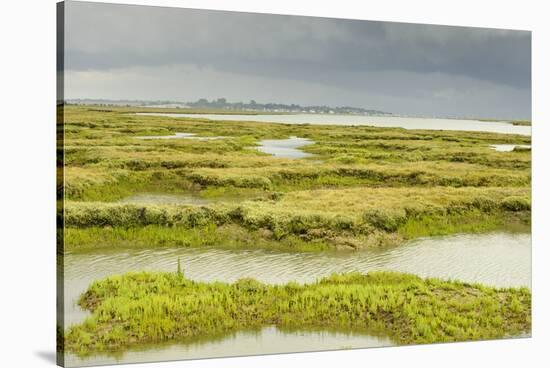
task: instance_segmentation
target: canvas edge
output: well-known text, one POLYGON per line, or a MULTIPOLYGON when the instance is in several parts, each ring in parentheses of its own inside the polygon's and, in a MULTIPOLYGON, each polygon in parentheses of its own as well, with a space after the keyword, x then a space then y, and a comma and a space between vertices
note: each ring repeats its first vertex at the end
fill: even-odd
POLYGON ((56 321, 56 364, 65 367, 64 344, 65 323, 64 292, 64 184, 64 96, 65 38, 65 17, 66 3, 64 1, 56 3, 56 321))

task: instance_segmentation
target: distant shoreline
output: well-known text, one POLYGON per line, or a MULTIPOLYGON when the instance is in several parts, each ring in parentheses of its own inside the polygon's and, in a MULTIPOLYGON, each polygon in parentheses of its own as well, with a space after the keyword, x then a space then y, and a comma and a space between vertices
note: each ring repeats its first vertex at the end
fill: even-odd
MULTIPOLYGON (((235 109, 203 107, 184 106, 186 103, 177 103, 182 106, 176 106, 170 107, 161 105, 170 105, 166 103, 156 105, 147 104, 147 101, 123 100, 104 100, 106 102, 94 102, 103 100, 87 99, 70 99, 58 104, 95 107, 102 108, 126 108, 131 109, 135 113, 137 108, 142 113, 153 112, 180 113, 185 114, 205 114, 228 115, 295 115, 299 114, 318 115, 334 115, 395 117, 412 118, 423 118, 427 119, 431 118, 455 120, 475 120, 483 122, 490 122, 509 123, 516 126, 531 126, 531 119, 506 118, 483 118, 467 116, 459 117, 397 114, 380 111, 380 114, 372 113, 336 112, 332 113, 303 111, 277 111, 265 110, 235 109)), ((171 104, 176 105, 176 103, 171 104)))

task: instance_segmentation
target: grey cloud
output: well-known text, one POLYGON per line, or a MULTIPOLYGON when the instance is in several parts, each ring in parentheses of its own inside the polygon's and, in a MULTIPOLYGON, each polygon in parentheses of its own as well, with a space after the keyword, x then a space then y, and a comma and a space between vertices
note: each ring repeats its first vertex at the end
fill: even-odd
POLYGON ((183 101, 194 100, 199 96, 210 99, 225 97, 232 101, 247 101, 252 98, 260 102, 272 102, 310 104, 347 105, 375 108, 400 114, 439 116, 502 118, 529 118, 530 94, 516 88, 499 86, 492 83, 435 73, 428 82, 423 74, 407 72, 398 72, 350 74, 347 78, 365 81, 361 88, 352 88, 305 81, 221 72, 210 68, 201 68, 191 65, 174 65, 161 67, 139 67, 92 71, 67 71, 66 82, 71 98, 105 98, 116 99, 123 98, 144 100, 173 99, 183 101))
MULTIPOLYGON (((67 8, 65 68, 81 78, 84 72, 97 71, 116 79, 116 73, 140 70, 146 74, 133 76, 147 89, 146 83, 155 84, 153 75, 159 76, 171 69, 183 73, 181 67, 194 68, 196 75, 216 74, 218 90, 209 93, 230 98, 256 98, 264 94, 274 102, 283 101, 289 94, 284 91, 301 82, 302 89, 318 99, 310 103, 334 104, 344 96, 350 101, 362 102, 361 106, 376 108, 389 107, 390 111, 403 110, 406 105, 410 112, 430 113, 429 107, 441 102, 443 96, 455 96, 456 102, 448 101, 436 110, 455 114, 460 106, 463 115, 475 112, 484 115, 499 113, 498 104, 507 104, 505 110, 521 116, 530 116, 531 58, 531 32, 504 30, 288 16, 77 2, 69 2, 67 8), (231 88, 220 86, 242 80, 231 88), (490 101, 484 111, 479 101, 490 101), (267 96, 264 89, 276 86, 267 96)), ((195 90, 201 90, 200 81, 185 74, 171 78, 185 83, 187 79, 195 90)), ((302 103, 310 97, 301 94, 294 103, 302 103)), ((128 88, 120 97, 134 92, 128 88)), ((178 93, 170 95, 162 98, 175 98, 178 93)), ((81 93, 86 86, 78 83, 81 93)), ((198 94, 190 99, 208 96, 198 94)))
POLYGON ((318 78, 322 72, 388 70, 399 70, 428 73, 437 72, 466 76, 524 88, 530 88, 530 32, 457 27, 272 15, 107 4, 77 3, 69 4, 69 17, 67 47, 68 69, 101 69, 124 66, 147 65, 192 64, 211 66, 221 70, 236 72, 244 71, 293 78, 318 78), (307 70, 315 71, 314 76, 308 76, 307 70))

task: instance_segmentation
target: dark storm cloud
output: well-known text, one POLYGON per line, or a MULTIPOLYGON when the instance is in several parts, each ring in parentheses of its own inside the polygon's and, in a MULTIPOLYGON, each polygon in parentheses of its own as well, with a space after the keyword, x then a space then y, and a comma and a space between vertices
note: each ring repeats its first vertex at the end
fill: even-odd
MULTIPOLYGON (((453 88, 452 84, 445 86, 437 86, 436 76, 443 75, 470 80, 473 90, 477 84, 491 83, 498 94, 498 87, 520 89, 530 96, 531 77, 530 60, 530 32, 516 31, 318 18, 195 10, 93 3, 69 2, 67 9, 66 69, 74 71, 96 71, 142 67, 151 69, 177 65, 190 65, 221 72, 266 78, 299 81, 358 91, 374 84, 383 94, 385 88, 398 88, 387 92, 392 95, 407 94, 413 87, 399 84, 397 74, 402 73, 424 76, 420 82, 426 94, 438 92, 434 88, 453 88)), ((531 108, 524 105, 521 110, 525 113, 531 108)))
POLYGON ((436 72, 460 75, 521 87, 530 87, 530 32, 487 29, 328 19, 323 18, 283 16, 106 4, 72 3, 69 21, 68 61, 70 69, 92 69, 143 65, 190 64, 209 66, 233 72, 243 72, 295 78, 318 78, 323 71, 332 72, 340 70, 353 71, 400 70, 424 73, 436 72))

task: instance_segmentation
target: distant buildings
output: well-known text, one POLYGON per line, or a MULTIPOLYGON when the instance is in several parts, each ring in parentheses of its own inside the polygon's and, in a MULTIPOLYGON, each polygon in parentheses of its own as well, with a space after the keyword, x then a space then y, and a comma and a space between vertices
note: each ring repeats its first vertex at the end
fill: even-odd
POLYGON ((260 112, 289 113, 333 114, 344 114, 367 115, 382 115, 386 116, 393 114, 377 110, 346 106, 338 107, 333 107, 324 105, 318 106, 303 106, 296 104, 284 104, 270 103, 262 104, 252 100, 249 103, 237 102, 232 103, 223 98, 220 98, 215 100, 209 101, 205 99, 200 99, 195 102, 189 102, 186 104, 190 107, 205 109, 218 109, 235 111, 260 112))
POLYGON ((254 99, 247 103, 243 102, 229 102, 224 98, 220 98, 210 101, 204 98, 202 98, 194 102, 163 101, 121 100, 87 99, 70 99, 64 102, 70 104, 91 104, 109 106, 133 106, 152 107, 175 108, 189 108, 219 110, 255 112, 289 113, 334 114, 373 115, 380 116, 388 116, 393 114, 377 110, 346 106, 342 106, 338 107, 322 105, 318 106, 302 106, 297 104, 257 103, 254 99))

